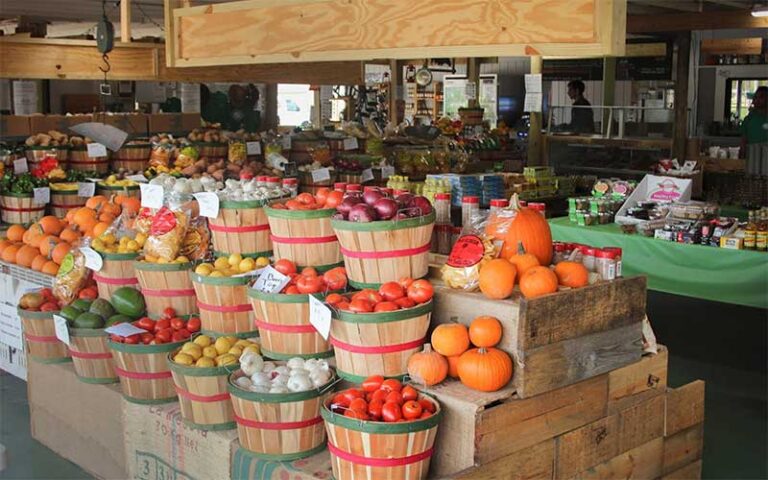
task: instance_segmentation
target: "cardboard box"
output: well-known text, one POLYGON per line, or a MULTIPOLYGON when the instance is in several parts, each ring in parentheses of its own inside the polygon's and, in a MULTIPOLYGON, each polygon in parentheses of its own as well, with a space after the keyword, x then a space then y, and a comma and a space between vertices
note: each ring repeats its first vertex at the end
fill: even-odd
POLYGON ((148 115, 148 127, 150 134, 161 133, 172 133, 177 134, 182 133, 186 133, 201 126, 201 118, 199 113, 160 113, 158 114, 152 114, 148 115))
POLYGON ((328 479, 332 478, 332 471, 330 455, 327 449, 319 453, 307 458, 286 462, 280 462, 258 459, 239 447, 239 442, 235 441, 236 449, 232 463, 231 478, 235 480, 280 480, 284 479, 299 480, 307 480, 328 479))
POLYGON ((4 115, 0 115, 0 138, 15 137, 28 137, 30 134, 30 116, 4 115))
POLYGON ((95 477, 113 479, 127 477, 123 432, 123 417, 121 413, 122 395, 118 384, 106 385, 88 384, 77 380, 72 364, 42 364, 30 361, 28 365, 28 401, 30 406, 31 428, 32 437, 65 458, 75 463, 95 477))
POLYGON ((616 223, 621 225, 628 224, 640 224, 647 221, 627 216, 626 214, 627 210, 636 206, 639 201, 653 201, 663 203, 690 201, 692 192, 692 180, 665 176, 650 175, 646 175, 637 187, 627 199, 616 214, 615 219, 616 223))

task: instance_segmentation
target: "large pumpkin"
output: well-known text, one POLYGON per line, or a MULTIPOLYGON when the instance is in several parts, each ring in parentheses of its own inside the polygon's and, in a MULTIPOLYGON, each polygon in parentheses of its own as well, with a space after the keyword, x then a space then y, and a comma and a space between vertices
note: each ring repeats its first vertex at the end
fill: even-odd
POLYGON ((513 371, 512 360, 508 354, 498 349, 489 347, 471 349, 461 355, 458 364, 458 372, 460 380, 463 384, 476 390, 488 392, 496 391, 508 384, 512 377, 513 371))
POLYGON ((551 233, 549 225, 545 218, 537 211, 524 207, 520 207, 516 195, 513 195, 511 208, 516 209, 517 213, 509 228, 504 240, 501 256, 508 259, 517 253, 519 243, 523 245, 525 252, 532 254, 538 259, 541 265, 550 265, 553 254, 553 249, 551 233))

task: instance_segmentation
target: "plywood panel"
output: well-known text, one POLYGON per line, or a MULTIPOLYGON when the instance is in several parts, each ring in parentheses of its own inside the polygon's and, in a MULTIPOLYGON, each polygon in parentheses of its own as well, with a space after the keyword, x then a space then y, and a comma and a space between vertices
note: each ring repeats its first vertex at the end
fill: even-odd
POLYGON ((553 478, 555 439, 550 439, 531 447, 524 449, 502 458, 470 469, 459 473, 454 476, 455 480, 476 480, 481 478, 485 480, 536 480, 553 478))

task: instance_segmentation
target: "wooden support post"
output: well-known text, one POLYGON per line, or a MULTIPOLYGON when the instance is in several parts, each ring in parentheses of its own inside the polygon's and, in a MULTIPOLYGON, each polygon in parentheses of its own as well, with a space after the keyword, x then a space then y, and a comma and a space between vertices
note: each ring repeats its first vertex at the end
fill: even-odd
POLYGON ((400 120, 398 114, 398 90, 402 82, 402 65, 396 60, 389 60, 390 68, 391 72, 390 77, 389 106, 389 121, 394 124, 398 124, 400 120))
POLYGON ((120 30, 121 34, 120 39, 121 42, 131 42, 131 24, 132 20, 131 15, 131 0, 120 0, 120 30))
POLYGON ((674 95, 674 126, 673 135, 672 158, 676 158, 682 163, 686 158, 687 131, 688 121, 688 105, 689 69, 691 42, 691 32, 685 32, 678 35, 675 42, 677 52, 676 73, 674 95))
POLYGON ((279 121, 277 112, 278 110, 278 85, 274 83, 270 83, 266 85, 266 92, 264 106, 265 104, 265 113, 264 126, 266 130, 275 129, 279 126, 279 121))
MULTIPOLYGON (((542 164, 542 136, 541 132, 542 126, 542 112, 530 112, 530 126, 528 140, 527 165, 534 166, 542 164)), ((541 74, 543 67, 543 57, 538 55, 530 57, 531 69, 531 74, 541 74)))
MULTIPOLYGON (((603 100, 602 102, 604 106, 615 106, 615 92, 616 70, 616 57, 605 57, 603 61, 603 100)), ((610 111, 607 109, 603 111, 602 120, 602 131, 606 132, 606 126, 610 120, 610 111)))
POLYGON ((479 83, 480 67, 479 58, 467 58, 467 81, 473 83, 475 87, 475 98, 468 101, 468 107, 473 108, 477 107, 479 104, 479 83))

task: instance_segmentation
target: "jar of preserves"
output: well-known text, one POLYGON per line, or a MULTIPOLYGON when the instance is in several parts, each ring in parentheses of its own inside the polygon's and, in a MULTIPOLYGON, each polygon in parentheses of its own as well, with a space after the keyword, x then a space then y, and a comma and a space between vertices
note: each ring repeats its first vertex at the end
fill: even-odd
POLYGON ((451 223, 451 197, 450 193, 435 193, 434 208, 436 217, 435 222, 439 224, 442 223, 451 223))
POLYGON ((595 253, 595 264, 596 270, 602 280, 609 281, 616 279, 616 267, 615 252, 604 249, 598 249, 595 253))
POLYGON ((462 226, 467 226, 471 224, 473 218, 479 214, 480 206, 480 196, 464 196, 462 199, 462 226))
POLYGON ((298 192, 298 179, 294 178, 284 178, 282 183, 283 189, 289 192, 292 198, 297 196, 298 192))
POLYGON ((613 252, 615 256, 614 258, 616 267, 615 272, 615 278, 622 278, 622 248, 609 246, 610 247, 604 247, 603 250, 613 252))
POLYGON ((585 245, 580 246, 580 251, 582 258, 582 263, 588 271, 592 272, 596 272, 596 265, 595 261, 596 259, 595 255, 596 253, 595 248, 585 245))

